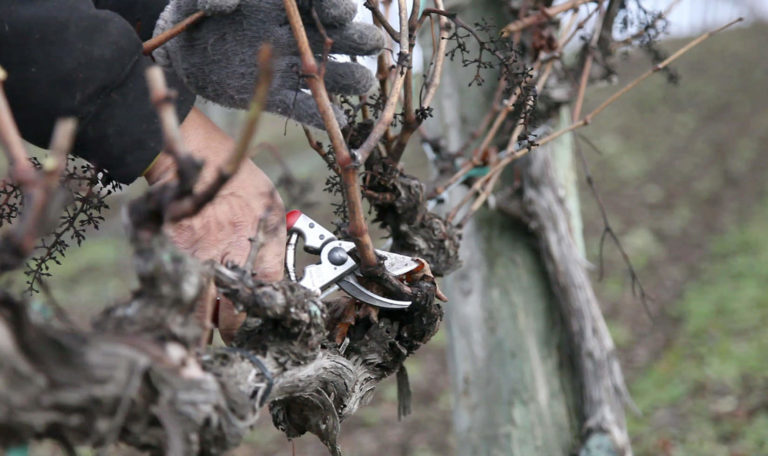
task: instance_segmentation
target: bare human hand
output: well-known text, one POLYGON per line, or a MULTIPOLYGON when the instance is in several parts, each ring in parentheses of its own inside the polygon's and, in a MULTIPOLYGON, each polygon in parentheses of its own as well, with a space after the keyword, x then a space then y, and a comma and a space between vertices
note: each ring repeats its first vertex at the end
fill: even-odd
MULTIPOLYGON (((276 281, 283 278, 286 235, 284 206, 274 186, 267 176, 249 160, 244 160, 236 174, 221 190, 214 200, 195 216, 168 227, 168 234, 178 247, 201 260, 212 260, 223 263, 228 262, 244 265, 251 247, 249 239, 261 233, 261 247, 252 266, 256 279, 267 281, 276 281)), ((225 161, 234 146, 234 142, 199 110, 193 109, 181 125, 181 133, 189 153, 205 161, 202 176, 198 185, 202 187, 212 180, 221 164, 225 161)), ((244 319, 244 313, 237 313, 231 303, 225 299, 218 300, 214 291, 209 298, 214 302, 203 305, 198 311, 202 320, 218 327, 223 340, 229 344, 244 319)), ((175 165, 171 157, 162 154, 144 175, 151 185, 167 182, 176 178, 175 165)))

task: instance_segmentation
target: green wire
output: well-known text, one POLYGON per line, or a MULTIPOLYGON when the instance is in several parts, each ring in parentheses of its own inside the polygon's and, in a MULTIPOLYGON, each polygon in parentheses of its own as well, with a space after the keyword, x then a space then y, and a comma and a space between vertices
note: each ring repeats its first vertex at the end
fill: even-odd
POLYGON ((488 174, 490 170, 491 169, 487 166, 484 166, 480 167, 476 167, 471 170, 465 175, 465 179, 468 178, 473 178, 482 177, 488 174))
POLYGON ((5 450, 5 455, 8 456, 28 456, 29 454, 29 450, 28 445, 24 445, 20 446, 17 446, 9 448, 5 450))

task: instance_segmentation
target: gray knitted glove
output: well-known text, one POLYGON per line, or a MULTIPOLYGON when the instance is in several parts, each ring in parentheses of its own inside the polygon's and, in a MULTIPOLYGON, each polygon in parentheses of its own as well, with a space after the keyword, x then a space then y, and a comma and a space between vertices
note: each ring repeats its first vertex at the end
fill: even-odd
MULTIPOLYGON (((269 42, 274 46, 274 78, 266 107, 267 111, 289 117, 307 125, 323 128, 323 123, 312 96, 300 90, 306 86, 300 79, 300 63, 297 46, 285 13, 282 0, 171 0, 159 18, 154 32, 156 36, 200 9, 208 16, 152 53, 157 62, 174 70, 194 92, 209 100, 228 107, 246 109, 252 97, 259 70, 257 63, 258 49, 262 43, 269 42)), ((323 39, 309 13, 309 4, 313 5, 328 34, 334 42, 330 53, 354 55, 375 55, 385 46, 384 36, 375 26, 352 22, 357 10, 354 0, 298 0, 312 48, 318 56, 323 50, 323 39)), ((363 66, 358 64, 328 61, 324 80, 330 93, 351 95, 367 93, 373 86, 376 78, 363 66)), ((335 107, 335 115, 343 127, 346 121, 341 111, 335 107)))

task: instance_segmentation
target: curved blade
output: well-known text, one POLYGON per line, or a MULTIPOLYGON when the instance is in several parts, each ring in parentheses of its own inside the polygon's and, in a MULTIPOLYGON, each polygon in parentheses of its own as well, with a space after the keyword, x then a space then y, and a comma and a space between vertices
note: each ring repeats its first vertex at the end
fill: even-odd
MULTIPOLYGON (((376 254, 384 259, 384 266, 389 273, 397 277, 409 272, 420 266, 420 263, 411 257, 383 250, 375 249, 376 254)), ((336 241, 337 244, 344 247, 348 252, 355 248, 354 243, 347 241, 336 241)))
POLYGON ((399 276, 407 273, 415 269, 421 265, 411 257, 410 257, 390 252, 380 250, 376 250, 376 253, 384 258, 384 266, 389 273, 395 276, 399 276))
POLYGON ((367 304, 379 307, 397 309, 403 309, 411 306, 411 301, 404 301, 394 300, 380 296, 369 291, 358 282, 354 274, 350 274, 335 282, 339 287, 351 296, 367 304))

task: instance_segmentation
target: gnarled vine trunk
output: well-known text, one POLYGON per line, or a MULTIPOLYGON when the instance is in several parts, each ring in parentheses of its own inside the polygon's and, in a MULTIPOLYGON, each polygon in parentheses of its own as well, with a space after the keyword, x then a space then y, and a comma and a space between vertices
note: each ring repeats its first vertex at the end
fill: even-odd
MULTIPOLYGON (((507 197, 496 202, 496 210, 483 212, 464 228, 462 243, 463 268, 444 280, 450 302, 446 309, 446 328, 449 334, 449 362, 452 372, 455 405, 454 420, 459 455, 567 455, 576 452, 582 455, 632 455, 626 430, 623 406, 628 397, 614 348, 586 271, 578 214, 578 198, 573 180, 564 183, 551 157, 566 158, 556 163, 569 163, 570 143, 567 137, 535 150, 502 179, 502 190, 520 186, 516 191, 499 191, 507 197)), ((439 96, 437 121, 430 125, 432 133, 446 132, 442 139, 448 150, 456 150, 490 107, 492 95, 488 90, 465 89, 472 76, 456 62, 449 62, 439 96)), ((455 2, 448 9, 466 7, 461 14, 466 23, 483 18, 498 18, 502 25, 512 18, 504 17, 506 2, 487 1, 455 2)), ((464 190, 455 190, 449 198, 458 202, 464 190)))

